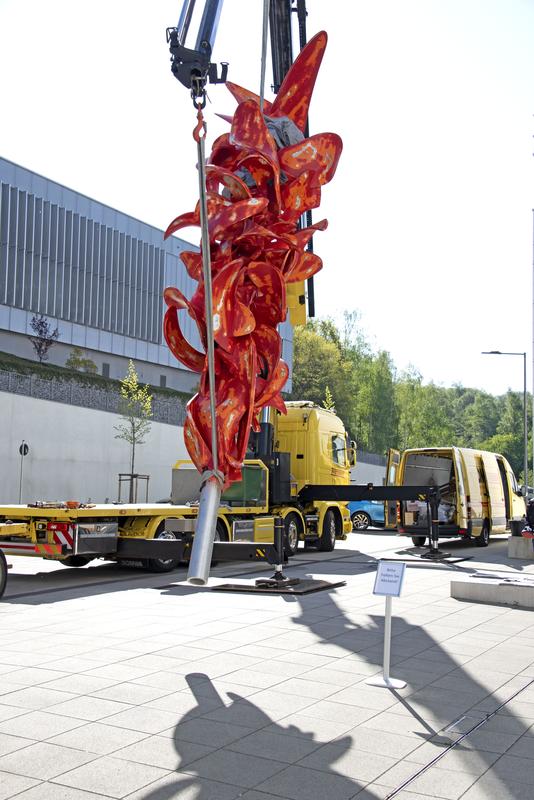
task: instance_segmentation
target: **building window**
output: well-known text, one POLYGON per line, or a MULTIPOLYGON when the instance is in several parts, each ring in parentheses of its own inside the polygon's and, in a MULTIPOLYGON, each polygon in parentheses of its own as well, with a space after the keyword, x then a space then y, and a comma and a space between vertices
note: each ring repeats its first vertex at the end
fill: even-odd
POLYGON ((103 361, 102 366, 102 376, 108 378, 110 377, 110 364, 103 361))
POLYGON ((161 388, 166 388, 167 384, 167 380, 165 375, 160 375, 160 382, 159 384, 161 388))

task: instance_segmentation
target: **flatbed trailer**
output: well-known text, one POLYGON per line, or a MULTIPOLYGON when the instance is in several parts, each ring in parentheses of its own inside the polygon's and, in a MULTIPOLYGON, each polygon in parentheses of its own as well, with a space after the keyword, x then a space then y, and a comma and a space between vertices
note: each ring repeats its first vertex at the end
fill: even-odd
MULTIPOLYGON (((167 572, 175 568, 179 563, 188 561, 198 512, 198 505, 175 505, 168 503, 146 504, 85 504, 39 502, 27 505, 0 505, 0 597, 5 589, 8 567, 5 556, 27 556, 56 561, 68 567, 80 567, 97 558, 141 566, 153 572, 167 572)), ((275 537, 276 519, 273 515, 256 516, 258 508, 220 506, 218 538, 214 545, 213 558, 218 561, 251 560, 277 565, 286 561, 282 542, 275 537), (231 519, 241 517, 240 533, 234 539, 231 519), (250 519, 244 533, 242 517, 250 519)))

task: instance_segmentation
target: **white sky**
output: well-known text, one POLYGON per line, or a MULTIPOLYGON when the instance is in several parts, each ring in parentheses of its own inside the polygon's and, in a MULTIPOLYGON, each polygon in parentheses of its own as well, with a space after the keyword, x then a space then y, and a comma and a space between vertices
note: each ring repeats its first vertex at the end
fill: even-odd
MULTIPOLYGON (((308 0, 308 37, 325 28, 329 42, 310 112, 311 132, 331 130, 343 136, 344 152, 335 179, 323 190, 323 202, 313 219, 329 218, 330 228, 314 237, 315 249, 325 263, 316 280, 316 314, 339 316, 344 309, 361 311, 361 322, 374 347, 389 350, 399 370, 413 363, 426 379, 446 386, 459 383, 497 393, 523 389, 523 365, 520 358, 479 355, 482 350, 527 351, 530 391, 532 356, 532 256, 534 64, 534 0, 308 0)), ((187 90, 171 76, 164 28, 177 24, 182 0, 0 0, 0 72, 2 76, 0 155, 163 229, 176 214, 192 209, 197 198, 196 154, 191 132, 196 119, 187 90)), ((229 79, 259 92, 262 0, 225 0, 214 57, 230 62, 229 79)), ((216 111, 231 113, 236 104, 223 86, 211 87, 207 111, 208 145, 228 127, 215 116, 216 111)))

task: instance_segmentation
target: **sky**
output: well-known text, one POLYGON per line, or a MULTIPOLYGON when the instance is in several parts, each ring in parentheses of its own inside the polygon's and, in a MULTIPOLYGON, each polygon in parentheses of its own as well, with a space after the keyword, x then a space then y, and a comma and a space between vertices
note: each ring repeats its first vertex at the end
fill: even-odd
MULTIPOLYGON (((343 138, 344 151, 334 180, 324 188, 321 206, 313 219, 328 218, 329 229, 314 236, 314 248, 325 264, 315 280, 316 314, 341 321, 344 311, 359 311, 360 323, 374 350, 388 350, 399 373, 413 365, 426 381, 445 386, 459 384, 497 394, 524 389, 522 357, 480 355, 483 350, 527 352, 528 390, 532 388, 533 226, 534 0, 308 0, 307 38, 326 29, 329 42, 310 108, 310 132, 335 131, 343 138)), ((187 90, 172 77, 164 30, 178 21, 182 0, 91 0, 0 0, 0 72, 2 76, 0 155, 162 229, 178 214, 193 209, 198 196, 195 144, 191 136, 196 116, 187 90)), ((229 62, 229 80, 259 92, 263 0, 225 0, 213 59, 229 62)), ((232 113, 236 104, 224 86, 211 86, 206 111, 208 151, 215 137, 229 129, 216 112, 232 113)), ((272 98, 268 72, 266 96, 272 98)), ((198 244, 194 230, 185 232, 198 244)))

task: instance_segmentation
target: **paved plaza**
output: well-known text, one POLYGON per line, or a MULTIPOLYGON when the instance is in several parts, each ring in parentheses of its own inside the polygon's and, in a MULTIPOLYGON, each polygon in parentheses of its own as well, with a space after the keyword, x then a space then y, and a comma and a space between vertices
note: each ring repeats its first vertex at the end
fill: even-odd
MULTIPOLYGON (((382 671, 384 599, 372 594, 377 558, 391 556, 408 545, 396 536, 371 531, 352 535, 330 554, 302 550, 292 561, 287 575, 347 582, 341 588, 300 596, 218 592, 185 584, 185 571, 155 575, 101 563, 76 571, 38 560, 13 558, 6 593, 0 607, 0 800, 101 800, 115 797, 130 800, 349 800, 444 798, 450 800, 530 800, 534 797, 534 614, 530 611, 451 600, 450 578, 476 570, 509 573, 534 571, 534 562, 507 562, 505 540, 493 541, 486 551, 455 541, 448 550, 471 559, 447 567, 419 564, 407 568, 402 597, 393 601, 392 677, 405 679, 407 688, 397 691, 367 686, 366 678, 382 671), (449 746, 522 688, 527 687, 456 747, 449 746), (441 759, 424 771, 424 767, 446 751, 441 759)), ((209 587, 228 582, 251 583, 268 569, 246 564, 216 566, 209 587)))

